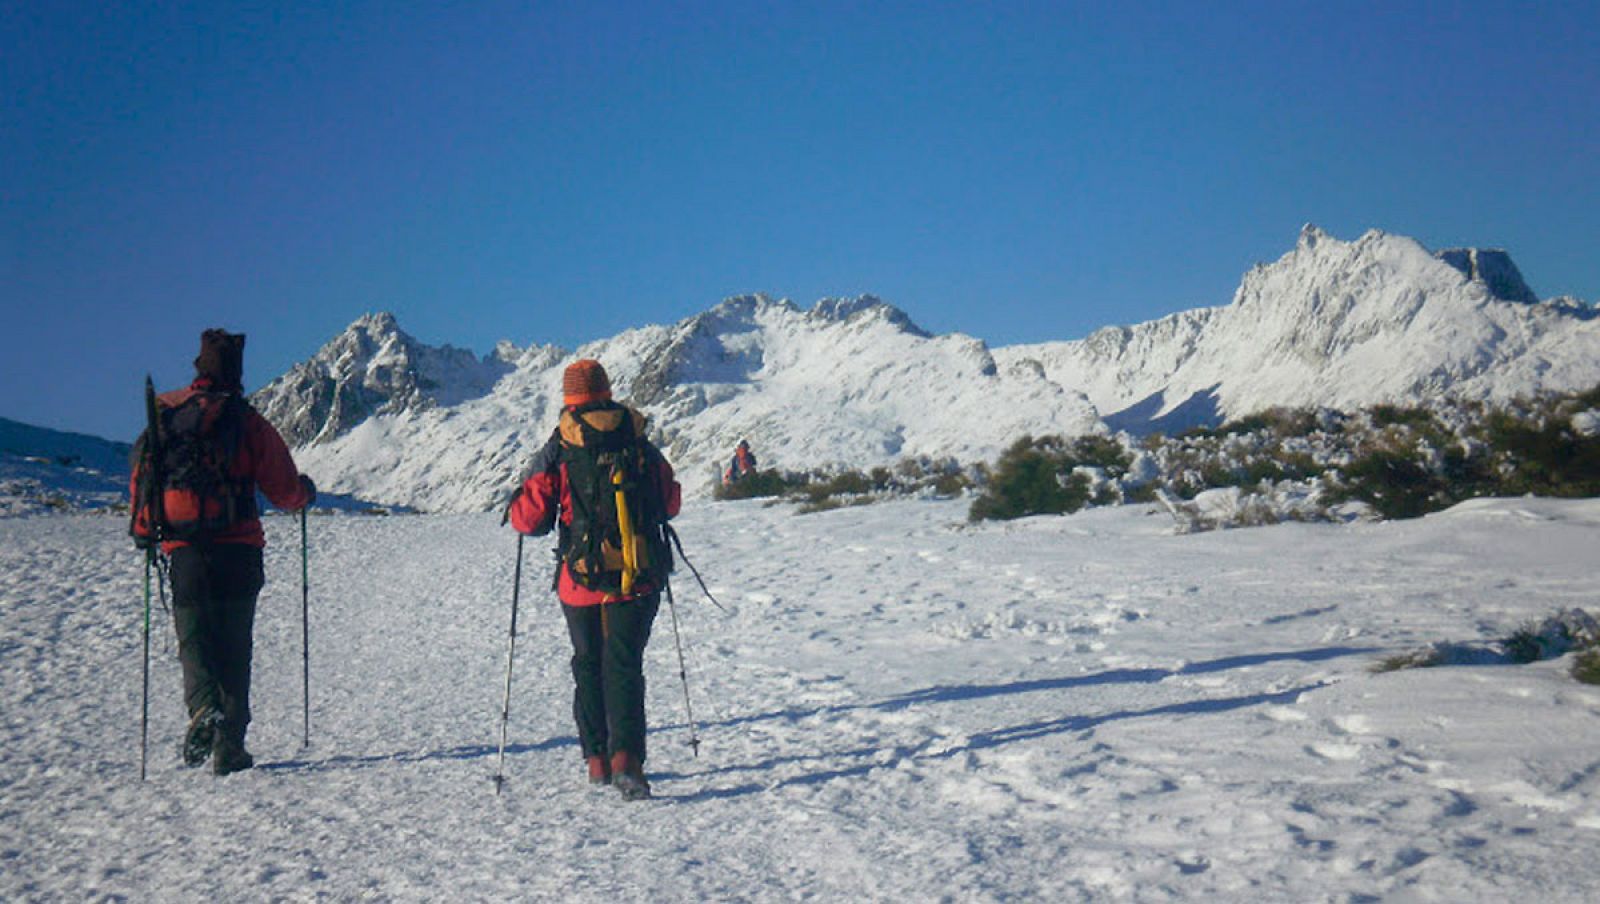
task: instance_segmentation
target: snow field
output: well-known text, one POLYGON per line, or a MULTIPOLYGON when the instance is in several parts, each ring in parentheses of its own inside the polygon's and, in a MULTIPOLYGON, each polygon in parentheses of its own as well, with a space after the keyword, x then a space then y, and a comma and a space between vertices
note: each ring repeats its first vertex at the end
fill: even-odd
POLYGON ((805 515, 752 502, 693 505, 677 526, 728 615, 707 604, 685 570, 674 584, 703 749, 691 757, 669 612, 663 607, 647 657, 654 802, 634 805, 584 783, 570 716, 569 645, 549 588, 548 540, 527 541, 504 795, 493 789, 515 544, 494 515, 312 518, 312 747, 301 751, 298 521, 269 518, 268 585, 258 610, 252 771, 220 780, 176 763, 184 720, 170 622, 158 611, 153 642, 150 781, 138 784, 140 566, 120 519, 82 516, 0 519, 0 899, 136 900, 1060 900, 1588 900, 1600 876, 1591 856, 1600 813, 1600 691, 1571 681, 1564 662, 1367 673, 1376 658, 1435 640, 1483 640, 1568 606, 1596 607, 1593 562, 1600 501, 1478 501, 1411 523, 1281 526, 1174 537, 1167 515, 1135 507, 968 527, 963 503, 902 502, 805 515))

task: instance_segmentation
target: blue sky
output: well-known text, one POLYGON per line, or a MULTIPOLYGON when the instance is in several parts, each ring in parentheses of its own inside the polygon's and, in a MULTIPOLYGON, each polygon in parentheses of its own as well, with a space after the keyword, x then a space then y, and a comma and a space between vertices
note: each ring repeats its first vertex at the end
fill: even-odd
POLYGON ((497 339, 573 346, 636 325, 677 321, 734 294, 763 291, 807 305, 824 295, 879 294, 934 332, 964 331, 998 344, 1080 337, 1095 328, 1228 301, 1244 270, 1285 253, 1306 221, 1349 239, 1372 227, 1414 236, 1432 248, 1466 244, 1509 248, 1537 293, 1600 299, 1600 54, 1600 4, 1588 3, 607 3, 75 3, 9 4, 0 16, 0 160, 0 417, 126 439, 139 430, 141 381, 148 370, 165 387, 186 381, 201 329, 215 324, 249 333, 245 381, 253 389, 305 357, 365 311, 391 310, 418 339, 488 351, 497 339))

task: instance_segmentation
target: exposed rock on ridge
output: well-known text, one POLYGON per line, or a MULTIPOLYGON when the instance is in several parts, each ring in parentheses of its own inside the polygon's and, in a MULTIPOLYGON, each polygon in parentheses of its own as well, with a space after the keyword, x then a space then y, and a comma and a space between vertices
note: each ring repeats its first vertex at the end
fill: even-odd
POLYGON ((278 427, 292 447, 328 441, 348 432, 369 417, 420 410, 435 405, 453 405, 489 391, 498 379, 513 368, 510 362, 498 356, 507 350, 480 359, 467 350, 422 345, 400 329, 392 313, 376 313, 358 319, 314 355, 254 394, 253 402, 278 427))

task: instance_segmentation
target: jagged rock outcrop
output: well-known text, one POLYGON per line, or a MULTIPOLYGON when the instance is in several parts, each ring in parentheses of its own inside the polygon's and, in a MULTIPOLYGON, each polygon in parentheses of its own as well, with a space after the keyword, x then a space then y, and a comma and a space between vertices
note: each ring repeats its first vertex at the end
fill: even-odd
POLYGON ((312 356, 254 394, 251 401, 280 431, 293 447, 325 442, 341 436, 370 417, 417 411, 433 405, 453 405, 489 391, 498 379, 514 367, 500 356, 504 349, 481 359, 467 350, 422 345, 400 329, 392 313, 364 315, 312 356))

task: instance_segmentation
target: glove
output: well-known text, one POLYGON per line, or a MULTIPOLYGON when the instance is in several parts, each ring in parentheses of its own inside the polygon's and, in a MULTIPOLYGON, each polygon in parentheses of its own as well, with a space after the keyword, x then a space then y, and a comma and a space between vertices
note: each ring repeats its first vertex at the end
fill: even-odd
POLYGON ((511 509, 521 497, 526 489, 520 484, 518 488, 507 502, 503 510, 502 519, 500 523, 502 527, 507 524, 509 520, 511 509))
POLYGON ((308 475, 302 474, 299 477, 300 485, 308 497, 306 506, 311 505, 317 499, 317 492, 316 485, 308 475))

